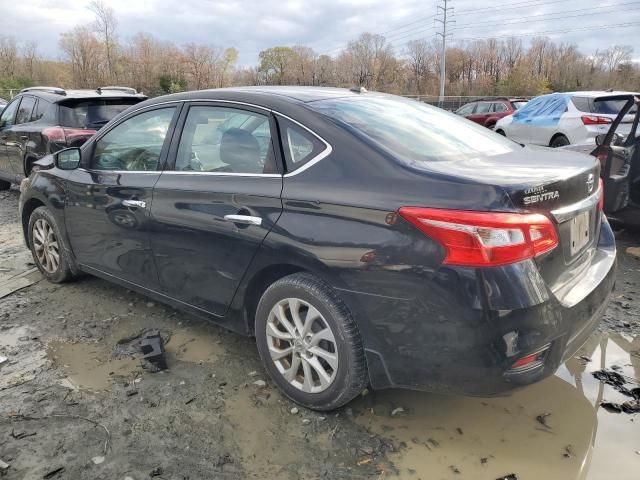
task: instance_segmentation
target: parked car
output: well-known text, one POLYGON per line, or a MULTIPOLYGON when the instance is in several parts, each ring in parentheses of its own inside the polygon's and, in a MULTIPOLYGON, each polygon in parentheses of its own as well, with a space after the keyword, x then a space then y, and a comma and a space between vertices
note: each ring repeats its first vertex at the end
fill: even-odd
POLYGON ((67 90, 51 87, 31 87, 22 90, 6 107, 0 115, 0 190, 9 188, 12 182, 18 183, 24 177, 29 175, 34 162, 46 155, 68 147, 79 146, 110 120, 125 109, 145 99, 145 96, 128 87, 104 87, 93 90, 67 90))
POLYGON ((596 148, 589 142, 567 146, 566 149, 591 154, 600 160, 602 164, 602 177, 604 181, 604 211, 610 219, 628 226, 640 227, 640 133, 637 128, 640 121, 640 97, 632 95, 619 95, 608 100, 623 105, 606 134, 601 134, 596 137, 596 148))
POLYGON ((549 377, 593 332, 607 304, 615 279, 615 240, 606 218, 600 211, 599 161, 584 154, 524 147, 443 110, 393 95, 311 87, 253 87, 190 92, 155 98, 129 108, 79 148, 68 148, 37 162, 39 168, 21 184, 20 211, 26 241, 42 274, 53 282, 62 282, 81 272, 93 274, 208 319, 236 332, 255 336, 263 366, 285 395, 307 407, 326 411, 347 403, 369 385, 375 389, 397 387, 477 395, 496 394, 549 377), (262 153, 258 137, 270 136, 268 151, 262 153), (253 118, 235 123, 234 115, 253 118))
POLYGON ((629 92, 595 91, 586 91, 584 92, 554 93, 537 97, 528 102, 526 106, 511 115, 505 117, 497 122, 495 131, 510 138, 516 142, 535 145, 557 147, 586 142, 594 146, 596 136, 607 132, 623 105, 616 97, 629 92))
POLYGON ((483 99, 468 103, 459 108, 455 113, 486 127, 490 128, 494 128, 498 120, 516 111, 527 103, 527 99, 517 98, 504 98, 483 99))

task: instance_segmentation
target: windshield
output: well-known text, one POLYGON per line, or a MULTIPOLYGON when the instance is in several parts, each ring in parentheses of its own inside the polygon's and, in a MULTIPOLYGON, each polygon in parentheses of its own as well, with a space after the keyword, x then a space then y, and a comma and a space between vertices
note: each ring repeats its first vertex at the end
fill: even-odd
POLYGON ((515 101, 511 103, 516 110, 521 108, 522 107, 527 104, 527 101, 515 101))
POLYGON ((127 98, 123 99, 95 99, 78 101, 71 104, 67 103, 60 105, 60 124, 65 127, 80 128, 99 128, 105 124, 117 115, 131 106, 141 101, 141 99, 135 98, 127 98))
POLYGON ((482 156, 503 154, 521 148, 519 145, 481 126, 440 109, 417 101, 388 96, 365 96, 322 100, 308 103, 310 108, 339 121, 357 134, 363 136, 389 152, 398 159, 408 164, 417 165, 427 162, 482 156))

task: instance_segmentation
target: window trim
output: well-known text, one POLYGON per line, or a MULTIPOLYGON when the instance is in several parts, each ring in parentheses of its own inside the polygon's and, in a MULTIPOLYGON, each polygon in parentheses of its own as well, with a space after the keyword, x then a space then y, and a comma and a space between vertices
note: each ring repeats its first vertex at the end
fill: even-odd
MULTIPOLYGON (((221 103, 226 104, 241 105, 254 108, 268 112, 275 116, 280 116, 294 123, 309 132, 328 147, 294 171, 281 174, 253 174, 229 172, 184 172, 166 169, 169 156, 173 151, 173 145, 178 143, 174 141, 173 136, 178 129, 184 122, 182 111, 172 133, 171 147, 169 150, 163 166, 162 174, 183 175, 191 175, 195 173, 202 175, 219 176, 255 177, 276 178, 290 178, 306 170, 331 154, 333 149, 331 144, 318 134, 298 121, 276 110, 262 106, 245 102, 231 100, 213 99, 205 99, 198 98, 194 99, 189 99, 175 100, 157 103, 152 106, 146 106, 130 111, 127 118, 141 110, 152 107, 158 107, 164 105, 178 103, 191 105, 195 103, 221 103)), ((99 140, 97 137, 93 143, 99 140)), ((278 131, 278 141, 280 136, 278 131)))
POLYGON ((14 118, 15 126, 27 125, 34 122, 30 119, 36 107, 38 102, 38 97, 30 95, 23 95, 21 98, 20 105, 19 105, 14 118), (21 109, 22 103, 26 99, 30 99, 34 102, 30 111, 27 117, 27 121, 22 123, 17 123, 17 116, 21 109))
POLYGON ((143 107, 130 112, 107 130, 102 129, 92 137, 90 141, 85 142, 81 148, 82 159, 81 160, 80 169, 89 172, 104 174, 108 174, 112 173, 119 174, 131 173, 136 174, 155 174, 159 175, 164 171, 172 138, 181 114, 182 106, 182 101, 175 101, 143 107), (96 144, 106 135, 125 122, 137 115, 156 110, 164 109, 166 108, 175 108, 174 114, 167 131, 163 144, 156 169, 152 170, 103 170, 95 169, 91 167, 95 151, 96 144), (175 107, 171 107, 168 103, 175 104, 175 107))

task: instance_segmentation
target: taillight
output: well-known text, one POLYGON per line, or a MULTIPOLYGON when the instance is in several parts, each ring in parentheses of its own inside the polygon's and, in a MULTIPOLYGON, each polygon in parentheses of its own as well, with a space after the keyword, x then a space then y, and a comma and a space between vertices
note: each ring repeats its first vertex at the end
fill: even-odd
POLYGON ((412 207, 402 207, 399 211, 400 215, 430 237, 439 242, 446 250, 445 264, 476 267, 505 265, 532 258, 554 249, 558 244, 558 237, 555 227, 547 217, 541 214, 528 214, 497 212, 480 212, 412 207))
POLYGON ((599 178, 599 186, 600 196, 598 205, 600 211, 603 211, 604 207, 604 183, 602 178, 599 178))
POLYGON ((52 127, 43 128, 42 135, 52 142, 66 144, 70 144, 81 138, 87 138, 95 134, 96 130, 91 129, 71 128, 56 126, 52 127))
POLYGON ((608 124, 612 123, 612 119, 608 117, 599 116, 593 115, 582 115, 581 119, 584 125, 599 125, 608 124))

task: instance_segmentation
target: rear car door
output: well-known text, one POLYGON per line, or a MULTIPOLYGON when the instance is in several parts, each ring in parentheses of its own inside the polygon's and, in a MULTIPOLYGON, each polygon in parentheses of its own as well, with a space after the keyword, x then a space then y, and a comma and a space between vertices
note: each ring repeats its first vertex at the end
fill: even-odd
POLYGON ((180 104, 153 107, 133 112, 108 130, 88 142, 82 149, 82 168, 71 171, 67 181, 67 194, 65 208, 65 222, 71 246, 77 261, 86 267, 152 290, 158 290, 157 273, 150 248, 149 233, 152 190, 158 179, 169 148, 170 138, 179 114, 180 104))
POLYGON ((243 276, 262 242, 281 214, 282 172, 274 120, 268 110, 241 105, 200 102, 185 107, 172 142, 168 169, 164 171, 154 189, 152 246, 161 284, 165 294, 191 306, 220 316, 224 315, 243 276))
POLYGON ((29 135, 31 116, 37 100, 35 97, 28 95, 23 95, 18 109, 16 114, 15 123, 7 133, 6 144, 6 151, 9 163, 15 176, 22 176, 24 173, 24 161, 27 147, 29 140, 29 135))
POLYGON ((466 118, 482 125, 483 125, 488 115, 492 105, 490 102, 478 102, 473 114, 467 116, 466 118))
POLYGON ((6 146, 8 140, 15 122, 16 113, 17 113, 21 99, 20 97, 15 99, 5 107, 0 116, 0 177, 10 181, 15 181, 15 173, 9 161, 6 146))

